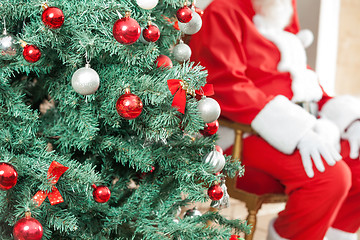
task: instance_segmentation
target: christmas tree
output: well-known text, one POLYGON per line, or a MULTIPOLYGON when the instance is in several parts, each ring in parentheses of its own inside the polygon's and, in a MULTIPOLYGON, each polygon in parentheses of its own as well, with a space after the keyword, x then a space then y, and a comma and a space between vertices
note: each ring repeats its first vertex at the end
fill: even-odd
POLYGON ((185 209, 193 202, 205 202, 212 198, 214 206, 222 207, 227 197, 223 182, 225 176, 233 177, 243 172, 239 161, 231 161, 229 156, 224 156, 215 147, 217 119, 220 113, 216 102, 211 97, 211 86, 206 85, 206 71, 200 66, 188 61, 191 51, 181 39, 186 34, 194 34, 201 26, 201 18, 195 6, 179 0, 111 0, 107 1, 91 0, 66 0, 45 2, 38 0, 1 0, 0 5, 3 32, 0 36, 0 153, 0 235, 2 239, 230 239, 231 234, 250 231, 245 221, 228 219, 214 211, 200 213, 195 210, 188 210, 185 217, 178 214, 180 208, 185 209))

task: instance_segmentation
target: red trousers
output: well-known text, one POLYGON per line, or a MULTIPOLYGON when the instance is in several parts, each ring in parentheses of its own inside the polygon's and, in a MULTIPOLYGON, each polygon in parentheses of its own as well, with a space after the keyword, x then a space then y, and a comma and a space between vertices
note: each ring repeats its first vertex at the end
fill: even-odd
POLYGON ((349 145, 347 141, 341 141, 341 154, 344 158, 333 166, 329 166, 324 162, 326 170, 322 174, 314 166, 315 176, 312 178, 308 178, 304 170, 299 152, 297 150, 291 155, 287 155, 280 152, 275 149, 262 139, 256 136, 251 136, 244 139, 243 158, 243 162, 246 175, 246 166, 250 166, 254 168, 259 169, 279 180, 285 187, 285 191, 289 198, 285 208, 279 215, 274 224, 275 229, 280 236, 287 239, 296 240, 302 240, 306 239, 317 240, 323 240, 328 228, 332 227, 347 232, 354 233, 359 229, 360 223, 360 160, 353 160, 349 158, 349 145))

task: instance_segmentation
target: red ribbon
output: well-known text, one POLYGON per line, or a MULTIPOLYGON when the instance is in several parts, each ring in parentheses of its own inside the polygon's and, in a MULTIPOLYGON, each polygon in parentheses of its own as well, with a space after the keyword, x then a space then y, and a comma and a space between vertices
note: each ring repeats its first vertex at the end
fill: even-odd
POLYGON ((215 94, 214 91, 213 84, 206 84, 205 86, 201 87, 201 90, 196 90, 195 93, 199 95, 201 95, 210 96, 215 94))
POLYGON ((55 205, 64 202, 64 201, 59 191, 55 186, 62 174, 66 172, 69 168, 64 166, 61 164, 55 161, 53 161, 50 166, 48 172, 47 177, 50 181, 51 178, 51 183, 53 186, 51 191, 50 192, 39 190, 32 199, 40 206, 46 198, 47 197, 48 197, 51 204, 51 205, 55 205))
MULTIPOLYGON (((186 99, 186 95, 187 91, 183 89, 183 85, 184 81, 179 79, 169 79, 168 81, 167 79, 168 86, 170 91, 174 97, 172 104, 172 106, 177 108, 178 111, 184 114, 185 113, 186 99)), ((209 96, 214 94, 213 85, 211 84, 207 84, 199 90, 194 91, 196 94, 209 96)))
POLYGON ((182 87, 181 82, 184 80, 174 79, 170 79, 167 81, 169 89, 174 97, 172 104, 172 106, 177 108, 178 111, 184 114, 185 113, 186 99, 186 92, 182 87))

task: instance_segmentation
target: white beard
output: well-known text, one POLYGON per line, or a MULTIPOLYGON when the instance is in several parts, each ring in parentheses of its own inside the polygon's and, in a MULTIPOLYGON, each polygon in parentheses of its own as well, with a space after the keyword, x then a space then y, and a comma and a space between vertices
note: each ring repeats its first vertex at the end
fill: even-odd
POLYGON ((317 101, 321 99, 322 95, 322 91, 318 83, 318 78, 315 72, 307 68, 307 59, 305 49, 299 37, 292 33, 285 31, 284 28, 288 25, 293 13, 293 10, 291 0, 252 0, 256 14, 253 18, 253 22, 260 33, 266 38, 275 44, 280 52, 281 58, 277 66, 278 72, 290 72, 292 81, 291 88, 293 93, 292 102, 313 101, 317 101))
POLYGON ((252 0, 254 8, 256 14, 262 16, 263 20, 264 19, 268 26, 266 27, 273 29, 284 29, 290 22, 290 20, 293 14, 293 9, 291 0, 252 0))

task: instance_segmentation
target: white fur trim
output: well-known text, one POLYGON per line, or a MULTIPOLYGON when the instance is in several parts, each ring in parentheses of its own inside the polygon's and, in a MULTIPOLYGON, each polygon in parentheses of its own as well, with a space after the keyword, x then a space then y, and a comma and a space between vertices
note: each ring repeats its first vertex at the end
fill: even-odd
POLYGON ((218 131, 217 130, 218 139, 216 142, 216 144, 220 146, 224 151, 233 145, 235 137, 235 133, 234 129, 220 125, 218 131))
POLYGON ((299 38, 302 43, 304 47, 304 48, 308 48, 313 42, 314 40, 314 36, 311 30, 307 29, 302 29, 304 30, 301 30, 296 34, 298 38, 299 38))
POLYGON ((341 96, 335 97, 324 104, 324 105, 319 113, 320 116, 328 119, 334 122, 338 127, 341 133, 344 133, 344 130, 355 120, 360 119, 360 100, 352 96, 348 95, 341 96))
POLYGON ((293 95, 292 102, 313 101, 319 101, 323 94, 318 81, 318 78, 315 72, 307 68, 307 59, 305 49, 299 38, 294 34, 275 27, 271 27, 271 25, 262 15, 255 15, 253 18, 253 22, 261 34, 276 45, 280 51, 281 57, 277 67, 280 72, 288 72, 291 74, 292 82, 291 88, 292 88, 293 95))
POLYGON ((358 238, 356 233, 351 233, 343 231, 338 229, 332 228, 330 227, 327 232, 326 235, 326 236, 328 239, 329 240, 357 240, 358 238))
POLYGON ((292 154, 298 143, 307 131, 313 128, 316 122, 315 117, 311 115, 299 106, 291 102, 285 97, 281 95, 278 95, 263 108, 254 119, 251 124, 254 130, 271 145, 280 151, 286 154, 292 154))
POLYGON ((267 240, 288 240, 286 239, 281 237, 276 231, 274 227, 274 225, 275 219, 272 219, 269 224, 268 233, 267 240))
POLYGON ((293 9, 292 5, 291 0, 252 0, 254 9, 257 14, 257 15, 261 15, 261 18, 264 19, 263 24, 265 24, 272 28, 280 29, 281 30, 285 28, 290 22, 291 18, 293 14, 293 9))

